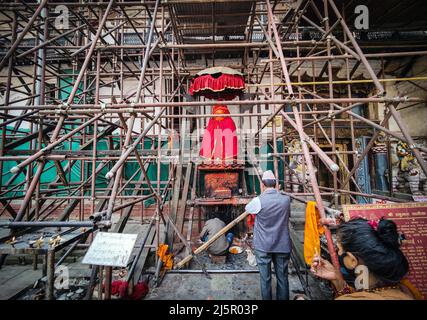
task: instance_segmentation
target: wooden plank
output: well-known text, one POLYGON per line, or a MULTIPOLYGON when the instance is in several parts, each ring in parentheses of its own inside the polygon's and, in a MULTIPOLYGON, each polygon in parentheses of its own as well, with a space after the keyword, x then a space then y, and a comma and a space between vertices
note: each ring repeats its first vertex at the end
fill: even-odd
MULTIPOLYGON (((173 223, 174 222, 175 224, 177 214, 177 210, 180 192, 182 173, 183 166, 181 162, 177 164, 175 175, 175 180, 173 189, 173 193, 170 211, 171 214, 169 215, 173 223)), ((174 231, 172 225, 171 227, 168 222, 167 235, 167 245, 168 243, 170 249, 172 249, 174 231)))
MULTIPOLYGON (((187 230, 187 240, 191 246, 191 244, 192 235, 194 216, 195 207, 193 204, 190 209, 190 213, 187 230)), ((198 177, 198 174, 197 165, 196 165, 194 173, 192 188, 191 193, 191 200, 194 201, 196 197, 196 189, 198 177)), ((187 248, 187 254, 191 254, 190 253, 187 248)))
POLYGON ((0 300, 7 300, 12 298, 25 289, 32 285, 40 278, 41 274, 41 270, 32 270, 32 265, 24 266, 15 266, 17 265, 9 266, 3 266, 0 276, 0 300))
POLYGON ((185 214, 187 203, 188 192, 193 169, 193 166, 191 162, 190 162, 187 167, 186 172, 181 198, 179 202, 180 204, 178 210, 179 210, 176 218, 176 222, 175 224, 179 231, 182 233, 183 229, 185 214))
MULTIPOLYGON (((144 248, 142 253, 137 264, 133 275, 133 279, 134 283, 137 283, 141 274, 142 274, 143 269, 148 257, 150 250, 150 248, 144 248)), ((146 245, 152 245, 154 241, 156 231, 154 227, 151 230, 149 235, 147 239, 146 245)))

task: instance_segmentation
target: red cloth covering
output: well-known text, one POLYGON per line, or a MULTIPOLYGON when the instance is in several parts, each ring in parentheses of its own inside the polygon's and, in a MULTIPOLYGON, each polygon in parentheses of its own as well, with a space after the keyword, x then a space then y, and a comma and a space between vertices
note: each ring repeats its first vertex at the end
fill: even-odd
POLYGON ((139 300, 146 296, 146 295, 148 292, 149 291, 147 283, 143 282, 138 282, 134 287, 133 293, 130 297, 131 300, 139 300))
POLYGON ((217 92, 221 92, 227 90, 234 90, 239 91, 244 89, 245 85, 243 77, 239 75, 222 74, 218 77, 214 77, 209 74, 197 77, 193 80, 189 89, 190 96, 204 91, 217 92))
POLYGON ((128 282, 119 280, 117 280, 112 282, 111 287, 111 294, 114 295, 119 296, 121 299, 138 300, 142 299, 148 293, 149 289, 147 283, 143 282, 139 282, 134 286, 132 295, 128 296, 127 294, 128 282))
POLYGON ((118 281, 113 281, 111 284, 111 294, 117 296, 117 294, 120 298, 124 298, 126 296, 127 292, 128 282, 124 281, 116 280, 118 281))
MULTIPOLYGON (((236 131, 236 127, 232 118, 227 116, 223 117, 212 117, 209 121, 207 126, 204 132, 201 149, 200 150, 200 156, 206 159, 221 160, 225 160, 236 159, 238 150, 236 131)), ((230 113, 226 105, 215 105, 213 109, 213 114, 230 114, 230 113)))

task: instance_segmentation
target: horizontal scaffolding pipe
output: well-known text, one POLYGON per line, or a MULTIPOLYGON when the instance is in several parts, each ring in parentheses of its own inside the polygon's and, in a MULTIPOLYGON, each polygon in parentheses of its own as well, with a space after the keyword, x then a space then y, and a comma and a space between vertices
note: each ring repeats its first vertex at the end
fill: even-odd
MULTIPOLYGON (((92 157, 75 155, 76 156, 47 155, 49 156, 43 156, 42 159, 47 160, 56 160, 54 161, 63 160, 82 160, 89 161, 96 158, 96 161, 109 160, 117 160, 121 157, 117 156, 101 156, 93 158, 92 157)), ((0 157, 0 161, 15 161, 24 160, 28 159, 28 156, 4 156, 0 157)), ((179 156, 161 156, 162 161, 175 160, 179 156)), ((140 158, 144 160, 156 160, 159 158, 156 156, 141 156, 140 158)), ((134 162, 137 161, 136 157, 132 156, 128 159, 134 162)))
MULTIPOLYGON (((89 200, 93 200, 93 197, 89 196, 58 196, 54 197, 41 197, 39 198, 48 200, 65 199, 78 199, 85 200, 83 199, 89 200)), ((117 199, 133 199, 144 200, 146 199, 141 199, 141 196, 139 195, 123 195, 121 196, 117 196, 117 199)), ((97 196, 94 198, 99 199, 109 199, 112 197, 108 196, 104 196, 97 196)))
POLYGON ((17 222, 0 220, 0 227, 15 228, 39 227, 69 227, 73 228, 84 227, 94 227, 95 225, 93 221, 37 221, 21 222, 19 221, 17 222))
MULTIPOLYGON (((375 82, 371 79, 356 79, 354 80, 344 80, 324 81, 320 81, 298 82, 291 82, 291 85, 298 86, 311 85, 309 86, 315 85, 319 85, 342 84, 358 84, 371 83, 375 82)), ((406 77, 404 78, 396 78, 378 79, 379 82, 392 82, 413 81, 423 81, 427 80, 427 77, 406 77)), ((268 87, 272 85, 264 83, 262 84, 248 84, 247 87, 268 87)), ((286 86, 286 83, 274 83, 273 86, 286 86)))
MULTIPOLYGON (((112 113, 125 112, 129 113, 142 112, 146 112, 145 108, 152 107, 180 107, 203 106, 226 105, 243 105, 266 104, 275 104, 279 105, 284 104, 310 104, 314 105, 319 104, 327 104, 334 103, 338 104, 359 103, 395 103, 418 102, 422 102, 426 100, 413 97, 393 97, 371 98, 359 98, 353 97, 351 98, 336 98, 302 99, 296 98, 268 100, 248 100, 226 101, 202 101, 180 102, 163 102, 135 103, 129 104, 125 103, 117 104, 70 104, 67 113, 74 113, 78 112, 82 114, 92 114, 95 112, 112 113), (75 108, 89 108, 87 109, 77 109, 75 108)), ((8 106, 6 107, 1 107, 0 110, 19 110, 32 109, 35 107, 29 106, 8 106)), ((58 110, 58 105, 41 105, 37 107, 43 110, 39 112, 45 114, 47 110, 58 110)))
MULTIPOLYGON (((284 153, 269 153, 265 155, 260 155, 263 157, 277 156, 276 157, 284 156, 303 155, 303 153, 301 152, 295 152, 289 153, 291 152, 286 152, 284 153)), ((328 155, 343 154, 358 154, 358 151, 331 151, 325 152, 324 150, 324 153, 328 155)), ((317 155, 317 153, 315 152, 310 152, 311 155, 317 155)))
MULTIPOLYGON (((228 274, 249 273, 259 273, 259 269, 209 269, 205 270, 191 269, 176 269, 174 270, 169 270, 165 273, 168 274, 199 274, 207 272, 207 273, 218 274, 228 274)), ((153 274, 156 272, 150 270, 143 273, 148 274, 153 274)), ((276 272, 272 270, 273 274, 274 273, 276 272)))

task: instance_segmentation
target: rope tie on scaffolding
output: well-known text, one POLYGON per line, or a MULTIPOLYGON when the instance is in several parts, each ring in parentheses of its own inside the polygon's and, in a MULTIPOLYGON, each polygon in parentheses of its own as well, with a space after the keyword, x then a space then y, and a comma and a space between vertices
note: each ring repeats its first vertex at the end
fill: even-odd
POLYGON ((64 102, 60 104, 59 104, 57 108, 56 113, 60 115, 66 116, 68 115, 68 111, 72 108, 71 107, 68 102, 64 102))
POLYGON ((107 104, 104 102, 100 102, 100 112, 104 114, 106 112, 106 108, 107 104))
POLYGON ((130 103, 130 108, 127 108, 127 110, 131 115, 136 114, 135 107, 135 102, 131 102, 133 103, 130 103))
POLYGON ((289 94, 289 96, 290 100, 291 100, 289 104, 291 105, 289 106, 295 107, 293 106, 297 106, 296 98, 293 94, 289 94))

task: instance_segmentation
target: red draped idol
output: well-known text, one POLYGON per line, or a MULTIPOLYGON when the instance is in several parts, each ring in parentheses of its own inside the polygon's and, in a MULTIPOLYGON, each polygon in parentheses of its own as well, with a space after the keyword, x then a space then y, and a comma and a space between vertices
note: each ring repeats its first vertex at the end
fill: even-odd
MULTIPOLYGON (((200 156, 206 159, 217 160, 228 160, 237 159, 238 146, 237 143, 236 127, 232 118, 228 116, 222 117, 212 117, 209 121, 204 133, 200 152, 200 156)), ((226 105, 215 105, 213 109, 213 114, 230 114, 230 113, 226 105)))

